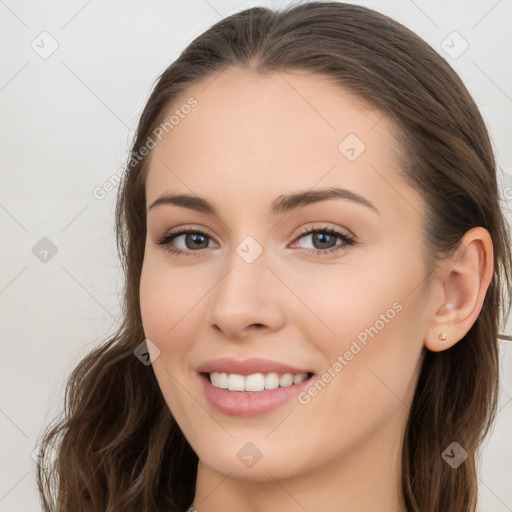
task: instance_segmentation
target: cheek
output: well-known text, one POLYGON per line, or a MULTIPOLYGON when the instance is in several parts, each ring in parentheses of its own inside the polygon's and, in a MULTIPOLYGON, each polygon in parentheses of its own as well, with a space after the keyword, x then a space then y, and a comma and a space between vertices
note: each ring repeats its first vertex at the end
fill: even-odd
POLYGON ((417 274, 404 268, 400 271, 388 268, 384 274, 381 265, 350 266, 338 269, 330 268, 309 271, 307 279, 298 276, 290 279, 294 284, 294 292, 310 310, 311 314, 302 315, 304 325, 310 328, 308 339, 324 344, 323 348, 338 350, 343 349, 346 342, 356 338, 363 342, 370 336, 369 332, 383 332, 401 316, 401 311, 409 300, 406 296, 409 290, 406 283, 411 281, 411 274, 417 274))
POLYGON ((380 375, 398 393, 407 393, 410 381, 414 374, 423 346, 423 335, 426 323, 427 295, 423 283, 425 272, 420 254, 413 254, 411 250, 398 254, 390 248, 387 255, 384 251, 371 261, 366 261, 335 270, 320 270, 308 276, 308 286, 304 283, 298 292, 316 316, 309 315, 310 320, 301 326, 308 331, 306 337, 325 355, 326 366, 337 375, 343 373, 350 381, 349 389, 358 389, 362 396, 371 396, 380 375), (342 359, 342 370, 339 364, 333 368, 340 355, 342 359), (406 253, 409 257, 398 257, 406 253))
POLYGON ((184 375, 190 371, 187 365, 187 355, 190 349, 190 341, 194 336, 192 331, 200 326, 194 307, 198 301, 198 287, 188 286, 189 280, 181 273, 166 270, 154 259, 149 259, 144 262, 141 276, 140 289, 140 301, 141 315, 145 336, 157 345, 160 352, 157 358, 153 360, 152 367, 166 403, 183 430, 186 432, 190 431, 189 418, 193 418, 198 413, 194 408, 196 402, 183 390, 184 375))
MULTIPOLYGON (((410 294, 413 278, 420 282, 421 268, 400 266, 386 276, 382 276, 382 267, 374 275, 370 267, 364 274, 347 274, 337 283, 333 280, 329 292, 310 292, 310 301, 316 296, 321 318, 335 333, 321 336, 318 321, 311 322, 308 337, 325 356, 326 364, 319 378, 325 385, 319 383, 316 391, 311 387, 308 396, 303 395, 305 405, 304 412, 313 431, 323 432, 327 436, 335 440, 341 431, 352 442, 370 435, 395 417, 406 414, 414 393, 423 346, 420 325, 422 321, 424 306, 420 291, 410 294)), ((317 452, 320 447, 312 445, 311 452, 317 452)), ((340 440, 340 446, 346 441, 340 440)))
POLYGON ((187 338, 179 334, 194 322, 194 306, 198 301, 198 287, 191 286, 189 280, 185 280, 182 274, 161 267, 157 261, 150 259, 144 262, 139 290, 141 315, 145 335, 160 348, 162 360, 167 359, 171 352, 175 355, 184 351, 187 338))

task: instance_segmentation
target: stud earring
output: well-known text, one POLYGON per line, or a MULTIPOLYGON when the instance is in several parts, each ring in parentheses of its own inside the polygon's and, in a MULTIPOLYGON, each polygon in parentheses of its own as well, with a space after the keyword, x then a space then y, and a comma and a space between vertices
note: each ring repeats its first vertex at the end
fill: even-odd
POLYGON ((439 333, 439 339, 443 341, 445 341, 447 338, 447 334, 446 332, 443 332, 439 333))

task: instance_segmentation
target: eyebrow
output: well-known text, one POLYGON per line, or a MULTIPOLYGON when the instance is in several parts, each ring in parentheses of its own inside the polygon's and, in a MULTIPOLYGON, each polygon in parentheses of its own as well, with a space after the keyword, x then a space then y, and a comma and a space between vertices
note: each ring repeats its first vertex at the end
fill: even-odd
MULTIPOLYGON (((348 200, 367 207, 373 210, 380 215, 379 211, 372 203, 362 196, 352 191, 343 188, 331 187, 332 188, 321 189, 313 191, 303 191, 277 197, 271 204, 271 213, 275 215, 285 212, 289 212, 296 209, 320 202, 333 199, 341 199, 348 200)), ((186 208, 200 212, 210 214, 217 216, 217 212, 214 206, 204 198, 186 194, 172 194, 170 195, 164 195, 156 199, 147 209, 148 211, 160 205, 169 204, 186 208)))

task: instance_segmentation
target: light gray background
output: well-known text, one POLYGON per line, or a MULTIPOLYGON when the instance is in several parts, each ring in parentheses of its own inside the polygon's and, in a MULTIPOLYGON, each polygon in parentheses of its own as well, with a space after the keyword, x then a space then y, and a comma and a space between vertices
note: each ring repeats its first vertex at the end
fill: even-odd
MULTIPOLYGON (((2 158, 0 177, 0 228, 1 232, 0 299, 1 344, 0 375, 0 512, 40 511, 35 484, 35 462, 30 458, 41 429, 61 408, 66 375, 91 348, 113 331, 120 319, 119 297, 122 281, 113 235, 115 190, 99 201, 92 193, 123 167, 139 115, 155 79, 193 38, 222 17, 253 5, 280 7, 285 2, 217 0, 163 1, 37 1, 0 0, 1 43, 0 91, 2 158), (59 251, 46 262, 40 261, 31 249, 46 236, 59 251), (59 47, 48 57, 53 44, 59 47)), ((512 0, 482 0, 476 1, 368 0, 354 3, 370 6, 400 21, 426 40, 453 65, 469 88, 488 123, 500 165, 500 181, 509 214, 512 209, 512 52, 512 0), (459 57, 466 40, 469 46, 459 57)), ((502 343, 502 381, 499 413, 493 434, 485 445, 480 476, 482 512, 512 512, 512 374, 512 342, 502 343)))

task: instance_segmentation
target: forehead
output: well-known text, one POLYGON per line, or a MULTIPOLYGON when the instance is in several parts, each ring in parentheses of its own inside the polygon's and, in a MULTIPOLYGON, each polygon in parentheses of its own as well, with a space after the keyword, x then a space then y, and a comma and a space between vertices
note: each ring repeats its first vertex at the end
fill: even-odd
POLYGON ((327 78, 303 72, 279 72, 262 75, 239 69, 230 69, 193 86, 173 104, 168 117, 175 113, 177 122, 154 147, 146 185, 149 201, 170 190, 212 197, 213 192, 232 193, 229 198, 243 206, 250 199, 274 197, 278 194, 316 186, 343 186, 374 197, 376 203, 386 197, 396 202, 394 186, 405 187, 399 172, 396 142, 393 137, 395 128, 388 116, 327 78), (197 102, 193 108, 183 108, 191 98, 197 102))

